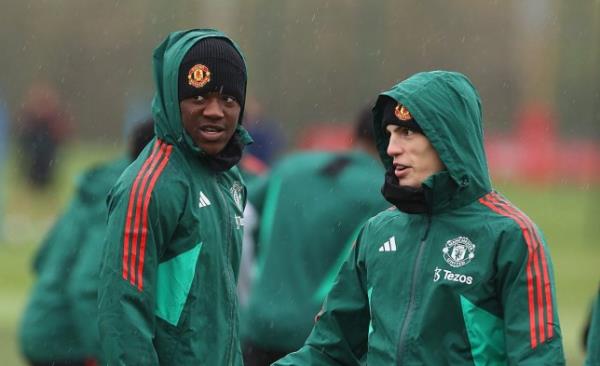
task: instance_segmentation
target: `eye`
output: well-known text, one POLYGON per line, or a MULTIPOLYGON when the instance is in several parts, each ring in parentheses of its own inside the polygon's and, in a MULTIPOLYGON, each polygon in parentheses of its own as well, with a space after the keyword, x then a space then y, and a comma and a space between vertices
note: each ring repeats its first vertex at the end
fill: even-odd
POLYGON ((228 95, 222 95, 222 100, 228 105, 232 105, 237 102, 236 98, 233 97, 228 95))
POLYGON ((203 96, 199 95, 197 96, 195 96, 194 99, 196 102, 201 102, 205 101, 205 98, 203 96))
POLYGON ((415 132, 411 129, 407 127, 401 127, 398 132, 402 135, 405 136, 412 136, 415 132))

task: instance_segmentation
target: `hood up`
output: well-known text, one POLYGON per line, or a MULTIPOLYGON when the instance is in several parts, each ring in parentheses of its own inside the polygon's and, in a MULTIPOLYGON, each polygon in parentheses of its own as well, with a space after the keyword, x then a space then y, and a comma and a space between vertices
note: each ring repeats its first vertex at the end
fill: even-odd
MULTIPOLYGON (((196 29, 192 30, 171 33, 154 51, 153 58, 154 77, 156 85, 156 92, 152 104, 152 113, 155 123, 156 136, 170 144, 176 145, 199 156, 203 156, 205 152, 194 144, 193 140, 185 130, 182 123, 178 95, 178 78, 179 66, 184 56, 193 45, 202 39, 212 37, 224 38, 233 45, 243 59, 243 55, 236 44, 222 32, 210 29, 196 29)), ((241 105, 241 110, 235 134, 244 145, 250 144, 253 140, 241 124, 245 105, 241 105)))
POLYGON ((482 114, 480 97, 469 79, 461 73, 444 71, 430 71, 416 74, 396 85, 391 89, 380 94, 373 110, 376 142, 381 159, 387 170, 392 166, 393 160, 386 152, 389 139, 383 128, 382 122, 383 108, 387 98, 391 98, 407 108, 439 155, 447 170, 433 175, 423 183, 426 198, 434 213, 448 207, 459 207, 476 199, 491 190, 491 184, 483 142, 482 114))

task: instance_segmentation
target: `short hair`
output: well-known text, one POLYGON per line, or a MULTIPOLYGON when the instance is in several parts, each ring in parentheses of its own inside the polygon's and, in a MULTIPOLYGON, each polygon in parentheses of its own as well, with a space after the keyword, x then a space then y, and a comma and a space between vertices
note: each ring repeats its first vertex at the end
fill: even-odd
POLYGON ((362 140, 371 144, 375 144, 374 130, 373 121, 373 115, 372 110, 370 105, 363 108, 358 114, 355 122, 354 137, 358 140, 362 140))
POLYGON ((134 160, 145 147, 153 138, 155 134, 154 131, 154 122, 152 117, 148 117, 137 124, 132 130, 129 137, 129 156, 134 160))

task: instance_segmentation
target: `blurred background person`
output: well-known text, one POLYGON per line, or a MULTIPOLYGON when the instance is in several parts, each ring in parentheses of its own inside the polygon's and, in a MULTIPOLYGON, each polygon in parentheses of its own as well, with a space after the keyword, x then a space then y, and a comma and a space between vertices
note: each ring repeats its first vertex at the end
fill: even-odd
POLYGON ((589 322, 586 326, 584 337, 584 341, 586 354, 586 359, 585 366, 595 366, 600 365, 600 287, 597 294, 593 302, 591 314, 589 322))
POLYGON ((257 263, 256 278, 251 287, 249 302, 242 312, 242 337, 244 344, 244 361, 247 366, 268 365, 289 352, 297 349, 302 345, 313 325, 314 318, 317 314, 339 268, 349 253, 359 227, 370 217, 389 206, 381 196, 379 190, 382 184, 383 168, 377 160, 372 128, 371 110, 365 108, 356 119, 352 150, 343 152, 298 152, 283 158, 275 164, 270 172, 257 187, 249 187, 250 202, 254 204, 260 216, 257 249, 257 263))
POLYGON ((30 88, 23 103, 23 109, 19 121, 19 133, 20 151, 23 163, 23 172, 32 186, 39 189, 44 189, 52 182, 57 164, 57 152, 61 144, 65 142, 68 135, 69 122, 66 112, 61 104, 60 98, 56 90, 49 85, 41 83, 35 83, 30 88))
POLYGON ((244 124, 254 141, 247 149, 252 156, 259 159, 265 164, 269 165, 279 156, 284 149, 286 144, 286 139, 279 123, 269 117, 265 114, 263 106, 256 97, 250 97, 246 102, 246 107, 244 117, 244 124))
POLYGON ((77 190, 68 207, 46 236, 35 257, 33 264, 36 280, 30 294, 29 301, 22 318, 20 326, 20 344, 21 352, 31 365, 39 366, 46 365, 74 365, 89 366, 97 363, 99 355, 99 340, 97 325, 97 294, 99 267, 106 226, 107 211, 106 197, 110 189, 122 172, 154 136, 153 123, 151 118, 138 122, 138 126, 131 128, 127 153, 118 159, 95 166, 83 172, 77 185, 77 190))
MULTIPOLYGON (((255 238, 257 233, 258 217, 256 210, 251 202, 247 201, 244 211, 244 230, 240 266, 237 284, 237 292, 240 305, 243 306, 247 303, 249 295, 252 277, 252 270, 255 258, 255 238)), ((262 159, 258 157, 255 153, 249 151, 256 141, 246 147, 244 154, 238 166, 248 191, 254 191, 254 187, 259 184, 260 178, 265 176, 269 168, 266 162, 271 160, 273 150, 269 146, 269 141, 265 141, 265 136, 261 134, 262 144, 267 144, 267 151, 259 148, 254 150, 262 154, 262 159)), ((254 121, 255 125, 259 114, 262 115, 262 108, 255 97, 246 97, 245 119, 244 124, 254 121)))
POLYGON ((4 223, 3 219, 4 207, 4 183, 5 165, 6 157, 8 149, 7 143, 8 117, 8 108, 0 89, 0 243, 2 242, 4 234, 4 223))
MULTIPOLYGON (((254 206, 250 201, 247 201, 244 211, 243 219, 244 229, 242 245, 242 253, 240 262, 240 266, 237 284, 237 292, 240 305, 243 306, 247 303, 250 291, 252 276, 252 270, 255 258, 255 237, 257 233, 258 215, 254 206)), ((243 178, 248 191, 254 191, 254 187, 267 172, 269 166, 249 152, 245 152, 239 164, 240 172, 243 178)))

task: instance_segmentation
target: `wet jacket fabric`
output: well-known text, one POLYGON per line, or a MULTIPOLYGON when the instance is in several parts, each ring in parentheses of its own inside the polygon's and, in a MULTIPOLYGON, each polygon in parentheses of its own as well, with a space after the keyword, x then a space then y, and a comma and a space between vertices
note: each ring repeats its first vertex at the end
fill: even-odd
POLYGON ((76 328, 76 333, 80 336, 81 342, 86 354, 95 359, 101 361, 99 334, 97 324, 97 301, 99 278, 99 272, 107 226, 107 213, 106 198, 111 188, 128 165, 132 162, 130 157, 124 157, 103 165, 90 172, 87 176, 86 195, 90 202, 86 215, 88 218, 86 223, 73 223, 73 225, 81 225, 79 230, 83 231, 83 237, 79 244, 79 252, 72 268, 68 288, 72 314, 76 328))
MULTIPOLYGON (((172 33, 154 52, 154 71, 157 90, 153 104, 156 137, 124 173, 111 191, 108 201, 109 214, 107 235, 100 274, 99 299, 99 327, 104 358, 111 365, 240 365, 242 361, 239 340, 238 310, 236 288, 243 229, 243 212, 246 196, 239 171, 236 167, 220 172, 209 169, 205 152, 196 146, 182 125, 177 94, 177 72, 183 56, 196 42, 205 37, 227 37, 220 32, 209 30, 194 30, 172 33)), ((236 135, 245 145, 252 140, 239 123, 236 135)))
POLYGON ((585 366, 589 366, 600 365, 600 288, 594 301, 592 311, 588 333, 587 345, 586 349, 587 349, 586 357, 585 366))
POLYGON ((43 362, 94 359, 98 356, 98 339, 96 321, 97 300, 96 296, 99 261, 99 253, 103 244, 106 225, 106 195, 123 170, 130 163, 129 159, 121 158, 112 162, 96 166, 83 173, 78 181, 75 194, 68 207, 58 220, 45 238, 36 256, 34 263, 34 270, 37 276, 20 327, 20 344, 23 355, 29 360, 43 362))
POLYGON ((314 319, 341 265, 347 256, 360 227, 370 217, 389 206, 378 192, 382 183, 383 169, 380 162, 360 150, 340 153, 322 152, 307 152, 292 154, 276 164, 262 186, 263 192, 255 191, 250 197, 263 196, 263 202, 251 202, 262 208, 260 212, 261 220, 258 239, 258 261, 256 277, 251 287, 249 303, 242 313, 242 334, 243 340, 272 351, 291 352, 302 346, 314 323, 314 319))
POLYGON ((276 365, 358 365, 362 356, 369 365, 565 365, 557 313, 552 265, 543 234, 527 216, 491 187, 483 146, 482 117, 479 96, 467 78, 459 73, 437 71, 417 74, 381 95, 374 109, 375 130, 381 157, 388 168, 393 161, 384 153, 389 139, 382 128, 381 107, 388 97, 406 106, 436 150, 447 169, 431 176, 422 184, 428 211, 422 214, 407 214, 395 208, 378 214, 363 227, 353 251, 341 270, 334 286, 327 298, 320 318, 302 349, 277 362, 276 365))

